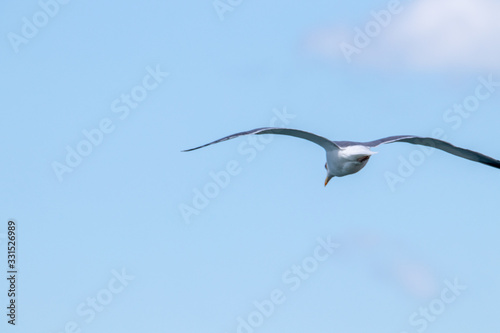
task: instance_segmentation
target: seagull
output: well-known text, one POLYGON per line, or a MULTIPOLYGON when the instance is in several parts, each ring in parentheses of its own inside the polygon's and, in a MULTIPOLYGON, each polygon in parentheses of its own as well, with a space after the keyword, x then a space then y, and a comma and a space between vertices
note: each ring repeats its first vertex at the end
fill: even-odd
POLYGON ((324 185, 326 186, 333 177, 341 177, 356 173, 364 168, 371 156, 377 153, 369 150, 382 144, 397 142, 403 142, 435 148, 466 159, 484 164, 500 169, 500 161, 493 158, 477 152, 455 146, 447 142, 434 138, 409 135, 404 135, 392 136, 368 142, 338 141, 332 141, 315 134, 301 130, 277 127, 265 127, 237 133, 230 135, 204 145, 181 151, 186 152, 196 150, 211 145, 246 135, 253 135, 274 134, 291 136, 307 140, 317 144, 325 149, 326 153, 326 162, 325 166, 327 173, 324 185))

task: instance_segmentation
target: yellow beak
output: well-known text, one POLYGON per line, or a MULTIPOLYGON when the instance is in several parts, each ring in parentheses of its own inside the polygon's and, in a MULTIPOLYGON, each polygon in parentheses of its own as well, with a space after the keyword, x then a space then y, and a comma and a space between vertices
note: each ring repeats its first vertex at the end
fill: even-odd
POLYGON ((327 175, 326 179, 325 180, 324 186, 326 186, 330 180, 330 179, 334 177, 330 175, 327 175))

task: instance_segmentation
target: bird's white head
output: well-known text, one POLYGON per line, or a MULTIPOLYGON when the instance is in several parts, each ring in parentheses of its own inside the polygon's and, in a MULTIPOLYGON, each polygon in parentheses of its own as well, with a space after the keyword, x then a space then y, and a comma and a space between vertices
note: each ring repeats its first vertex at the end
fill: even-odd
POLYGON ((325 168, 327 171, 327 175, 325 181, 324 186, 326 186, 330 180, 330 179, 334 177, 334 175, 330 173, 329 169, 328 168, 328 163, 325 163, 325 168))

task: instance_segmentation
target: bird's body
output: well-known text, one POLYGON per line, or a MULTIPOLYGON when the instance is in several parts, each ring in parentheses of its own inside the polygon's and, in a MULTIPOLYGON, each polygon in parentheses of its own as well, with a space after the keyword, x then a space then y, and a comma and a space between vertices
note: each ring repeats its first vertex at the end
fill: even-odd
POLYGON ((235 138, 244 135, 248 135, 275 134, 293 136, 311 141, 319 145, 325 149, 326 153, 326 161, 327 176, 325 182, 325 187, 331 178, 336 177, 341 177, 355 173, 361 170, 367 163, 372 154, 376 154, 369 149, 383 144, 397 142, 405 142, 413 144, 427 146, 442 150, 460 157, 491 166, 500 169, 500 161, 477 152, 455 146, 447 142, 438 139, 406 135, 388 137, 368 142, 338 141, 331 141, 325 138, 309 132, 293 129, 271 127, 254 129, 250 131, 240 132, 192 149, 184 150, 190 151, 205 147, 209 145, 235 138))
POLYGON ((327 156, 327 169, 332 176, 341 177, 355 173, 361 170, 367 163, 371 155, 376 154, 367 148, 367 147, 359 145, 354 145, 352 146, 348 146, 344 148, 327 151, 326 158, 327 156))

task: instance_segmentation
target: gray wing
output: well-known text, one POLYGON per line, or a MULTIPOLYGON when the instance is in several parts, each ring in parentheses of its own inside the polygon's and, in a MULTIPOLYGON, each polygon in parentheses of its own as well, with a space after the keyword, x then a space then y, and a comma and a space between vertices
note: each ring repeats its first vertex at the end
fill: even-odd
POLYGON ((240 136, 256 134, 256 135, 267 134, 271 134, 286 135, 300 138, 311 141, 321 146, 326 150, 333 150, 339 148, 335 143, 323 137, 304 131, 293 129, 274 127, 266 127, 264 128, 258 128, 253 130, 236 133, 206 144, 201 146, 185 150, 183 152, 191 151, 205 147, 214 144, 232 139, 240 136))
POLYGON ((457 156, 473 161, 488 165, 500 169, 500 161, 475 151, 457 147, 445 141, 427 137, 407 136, 393 136, 376 140, 370 142, 360 143, 359 144, 371 147, 375 147, 381 144, 396 142, 404 142, 436 148, 457 156))

